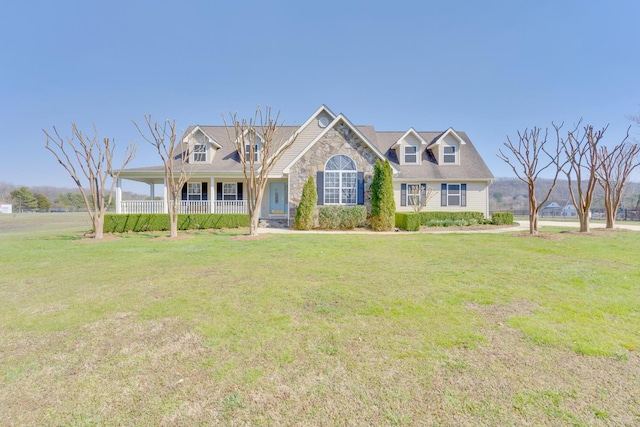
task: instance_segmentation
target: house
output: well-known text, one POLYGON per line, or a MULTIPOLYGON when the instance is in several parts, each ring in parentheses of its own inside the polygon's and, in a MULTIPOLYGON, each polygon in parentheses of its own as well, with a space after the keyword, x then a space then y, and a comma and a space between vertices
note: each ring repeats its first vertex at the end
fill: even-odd
POLYGON ((6 213, 11 214, 12 212, 12 204, 0 201, 0 213, 6 213))
MULTIPOLYGON (((479 211, 489 216, 489 198, 488 187, 494 177, 466 134, 452 128, 437 132, 417 131, 413 128, 401 131, 378 131, 372 126, 356 126, 343 114, 335 114, 323 104, 301 126, 286 126, 279 128, 277 138, 295 138, 294 143, 282 156, 271 172, 261 208, 261 218, 293 221, 303 187, 309 176, 313 176, 317 185, 318 205, 359 205, 371 206, 371 185, 376 161, 388 159, 392 168, 395 202, 397 211, 411 211, 426 187, 433 187, 435 193, 423 210, 430 211, 479 211)), ((181 139, 181 149, 189 155, 187 169, 190 179, 182 189, 181 212, 246 213, 243 168, 238 154, 225 126, 196 126, 188 127, 181 139)), ((160 166, 129 168, 122 171, 116 187, 116 213, 141 213, 166 212, 166 193, 163 200, 155 200, 155 184, 164 184, 164 168, 160 166), (131 180, 150 184, 150 200, 140 201, 122 200, 122 180, 131 180)), ((255 162, 261 163, 261 139, 258 133, 255 162)))
POLYGON ((563 209, 558 202, 550 202, 540 210, 540 214, 542 217, 549 216, 553 217, 563 215, 564 217, 564 211, 563 209))

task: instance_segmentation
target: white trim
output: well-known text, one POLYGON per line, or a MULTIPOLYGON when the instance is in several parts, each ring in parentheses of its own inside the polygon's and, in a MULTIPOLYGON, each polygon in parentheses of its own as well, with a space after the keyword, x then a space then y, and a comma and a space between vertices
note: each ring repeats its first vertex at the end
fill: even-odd
MULTIPOLYGON (((341 121, 342 121, 374 152, 380 160, 384 161, 388 159, 355 127, 343 114, 340 114, 313 140, 283 169, 283 173, 288 174, 292 166, 298 161, 323 137, 341 121)), ((392 165, 390 165, 394 174, 400 172, 392 165)))
POLYGON ((428 144, 418 133, 413 127, 411 127, 401 136, 393 146, 398 146, 402 145, 403 140, 410 134, 412 134, 420 141, 421 145, 428 145, 428 144))
POLYGON ((185 136, 182 141, 184 143, 188 143, 190 138, 196 131, 200 131, 208 140, 208 142, 215 146, 215 147, 219 149, 223 147, 218 143, 206 132, 198 125, 196 125, 193 130, 186 135, 185 136))
POLYGON ((402 155, 403 157, 403 164, 418 164, 418 155, 419 151, 417 146, 408 144, 404 146, 402 155), (411 155, 415 156, 415 161, 411 162, 407 160, 407 155, 411 155), (415 150, 413 153, 407 153, 407 148, 411 148, 415 150))
POLYGON ((430 146, 431 147, 439 145, 443 142, 445 137, 450 134, 451 134, 458 140, 461 145, 466 145, 466 143, 463 138, 458 135, 453 128, 449 127, 445 132, 433 142, 430 146))

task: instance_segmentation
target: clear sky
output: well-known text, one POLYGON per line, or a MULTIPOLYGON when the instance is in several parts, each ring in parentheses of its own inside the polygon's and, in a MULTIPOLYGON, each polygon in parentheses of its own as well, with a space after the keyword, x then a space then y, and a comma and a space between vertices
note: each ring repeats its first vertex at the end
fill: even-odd
POLYGON ((115 138, 119 160, 128 141, 139 141, 138 156, 131 166, 147 166, 160 164, 151 147, 141 139, 131 121, 142 122, 144 113, 160 120, 176 118, 179 131, 192 124, 222 124, 222 115, 232 111, 248 117, 259 103, 280 111, 287 124, 301 124, 322 104, 348 117, 354 124, 373 125, 379 130, 444 130, 450 127, 467 132, 496 177, 513 176, 509 168, 495 156, 507 136, 530 126, 551 127, 551 120, 571 124, 581 118, 599 128, 610 123, 605 142, 618 143, 631 123, 626 116, 640 112, 640 2, 636 0, 436 1, 244 1, 134 1, 26 0, 0 2, 0 181, 27 186, 47 185, 73 187, 73 182, 45 148, 42 129, 54 126, 67 135, 72 121, 87 132, 95 123, 101 135, 115 138))

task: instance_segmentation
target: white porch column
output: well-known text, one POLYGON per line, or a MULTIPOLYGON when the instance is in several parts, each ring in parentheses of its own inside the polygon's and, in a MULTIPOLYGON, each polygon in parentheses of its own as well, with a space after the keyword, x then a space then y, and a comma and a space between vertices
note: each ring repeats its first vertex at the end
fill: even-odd
POLYGON ((152 213, 156 213, 155 210, 155 201, 154 203, 155 197, 155 184, 153 183, 148 184, 150 185, 149 194, 151 202, 150 204, 152 213))
POLYGON ((210 184, 209 193, 209 202, 208 200, 209 206, 209 213, 213 214, 214 212, 215 214, 215 202, 217 199, 215 178, 211 176, 209 186, 210 184))
POLYGON ((165 182, 163 193, 163 213, 168 213, 168 205, 169 207, 168 198, 169 193, 165 180, 164 184, 165 182))
POLYGON ((122 212, 122 206, 121 208, 122 200, 122 199, 121 178, 118 178, 116 184, 116 214, 121 214, 122 212))

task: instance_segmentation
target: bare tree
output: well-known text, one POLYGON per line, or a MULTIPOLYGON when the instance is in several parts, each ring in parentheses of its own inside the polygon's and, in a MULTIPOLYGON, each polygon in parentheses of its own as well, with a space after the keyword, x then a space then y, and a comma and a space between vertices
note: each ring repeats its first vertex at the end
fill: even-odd
POLYGON ((290 136, 277 131, 284 126, 284 122, 279 123, 279 111, 274 119, 271 115, 271 108, 267 105, 264 114, 259 106, 256 110, 253 119, 238 119, 236 114, 230 114, 231 125, 227 124, 226 119, 223 117, 229 138, 234 144, 238 152, 243 169, 246 185, 248 211, 250 218, 250 235, 255 236, 257 232, 261 205, 269 174, 277 162, 288 148, 294 143, 297 136, 297 132, 290 136))
POLYGON ((610 150, 605 146, 601 146, 597 152, 598 160, 598 166, 596 173, 598 182, 604 191, 604 204, 606 216, 606 228, 614 228, 618 208, 622 199, 624 189, 631 172, 640 165, 640 160, 638 156, 640 152, 640 145, 636 143, 632 144, 625 143, 629 139, 630 126, 623 141, 610 150))
POLYGON ((164 169, 164 178, 167 197, 168 195, 167 205, 170 223, 170 237, 177 237, 178 233, 178 218, 181 196, 182 187, 186 184, 190 177, 186 170, 186 166, 189 158, 189 148, 187 145, 182 151, 176 141, 177 137, 176 130, 176 121, 167 120, 161 125, 157 122, 152 122, 151 115, 144 115, 147 133, 141 129, 135 121, 133 122, 141 136, 150 144, 155 148, 163 163, 164 169))
POLYGON ((413 209, 414 213, 420 213, 423 208, 427 205, 428 201, 434 197, 436 193, 434 188, 425 184, 407 184, 408 188, 408 200, 413 209))
POLYGON ((548 200, 555 186, 563 165, 560 163, 561 148, 559 132, 562 125, 553 124, 556 134, 556 143, 553 150, 547 150, 548 138, 548 127, 541 138, 541 128, 535 127, 531 130, 525 129, 522 133, 518 131, 518 143, 514 144, 508 135, 505 146, 508 150, 507 155, 500 148, 498 157, 510 166, 519 180, 526 184, 528 188, 529 214, 529 230, 532 235, 538 234, 538 221, 540 209, 548 200), (548 170, 552 173, 551 184, 548 188, 547 192, 542 194, 539 202, 536 193, 536 184, 541 174, 548 170))
POLYGON ((52 134, 43 128, 47 140, 45 148, 51 152, 70 175, 80 192, 93 225, 96 239, 103 239, 104 214, 107 208, 111 203, 115 184, 122 170, 135 156, 137 146, 131 143, 127 147, 123 162, 116 172, 113 168, 113 159, 115 144, 110 138, 104 138, 99 142, 97 130, 94 125, 94 136, 90 137, 77 128, 76 124, 72 122, 72 132, 65 142, 54 125, 52 134), (88 182, 89 194, 85 189, 81 178, 78 173, 79 168, 88 182), (110 174, 112 179, 109 188, 107 182, 110 174))
POLYGON ((597 172, 599 167, 598 145, 609 125, 596 132, 591 124, 584 126, 583 131, 579 130, 580 120, 574 130, 567 133, 567 138, 561 141, 566 161, 563 171, 567 178, 570 196, 578 216, 581 232, 590 232, 590 211, 598 178, 597 172))

